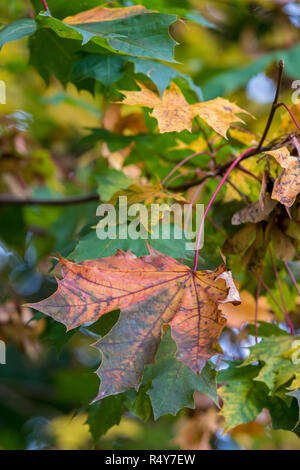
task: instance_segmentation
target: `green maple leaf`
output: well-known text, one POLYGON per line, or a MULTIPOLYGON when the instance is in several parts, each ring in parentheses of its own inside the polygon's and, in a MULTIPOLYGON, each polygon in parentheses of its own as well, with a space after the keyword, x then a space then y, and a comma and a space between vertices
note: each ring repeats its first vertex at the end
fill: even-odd
POLYGON ((155 420, 163 415, 168 414, 176 415, 178 411, 185 407, 194 408, 194 393, 196 390, 207 395, 218 405, 218 397, 216 385, 216 372, 208 362, 200 375, 196 374, 184 364, 176 358, 176 344, 172 339, 169 330, 164 337, 158 352, 156 361, 154 365, 149 367, 145 375, 146 379, 152 378, 152 388, 147 392, 151 399, 155 420))
POLYGON ((223 403, 221 414, 225 417, 226 425, 224 432, 239 425, 255 419, 266 405, 268 390, 265 384, 254 380, 260 370, 260 366, 255 366, 249 365, 243 368, 239 368, 237 362, 229 362, 229 367, 219 372, 217 378, 219 384, 223 384, 219 390, 223 403))
POLYGON ((289 335, 287 336, 272 336, 263 338, 261 342, 250 348, 250 354, 240 366, 241 368, 258 361, 265 363, 254 380, 264 382, 271 392, 275 390, 292 378, 299 369, 299 365, 293 363, 289 358, 283 355, 290 349, 295 338, 289 335))

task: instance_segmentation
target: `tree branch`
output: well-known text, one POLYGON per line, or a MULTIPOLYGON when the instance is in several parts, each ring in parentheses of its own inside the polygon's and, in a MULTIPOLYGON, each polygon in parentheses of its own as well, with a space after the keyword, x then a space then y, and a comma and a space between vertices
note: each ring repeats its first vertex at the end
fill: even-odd
POLYGON ((277 108, 277 105, 279 97, 282 79, 284 64, 283 60, 279 60, 278 70, 277 87, 273 103, 270 112, 268 120, 264 131, 260 141, 258 145, 257 149, 260 150, 262 146, 267 135, 273 120, 275 112, 277 108))
POLYGON ((14 196, 8 195, 0 195, 0 205, 46 205, 53 206, 70 205, 74 205, 83 203, 87 203, 93 201, 99 201, 100 203, 99 195, 95 193, 90 195, 69 197, 65 198, 19 198, 14 196))
MULTIPOLYGON (((234 160, 231 160, 218 168, 214 173, 211 173, 204 177, 200 179, 195 179, 183 184, 179 186, 170 188, 171 190, 178 191, 184 191, 192 187, 202 183, 204 179, 208 176, 212 178, 222 174, 229 168, 233 161, 234 160)), ((241 159, 241 161, 264 152, 266 152, 274 149, 272 145, 268 145, 258 150, 257 148, 250 152, 241 159)), ((278 145, 276 145, 277 149, 278 145)))

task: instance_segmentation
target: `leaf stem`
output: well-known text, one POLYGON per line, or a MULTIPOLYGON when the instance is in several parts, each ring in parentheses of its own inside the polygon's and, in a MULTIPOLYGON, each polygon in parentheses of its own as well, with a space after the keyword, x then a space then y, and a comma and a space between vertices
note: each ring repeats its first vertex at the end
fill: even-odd
POLYGON ((194 266, 193 270, 196 271, 197 269, 199 253, 200 242, 204 226, 205 219, 210 208, 214 200, 217 195, 231 172, 244 157, 248 154, 256 150, 256 147, 251 147, 244 152, 235 159, 231 164, 223 176, 220 182, 212 196, 206 208, 200 225, 197 239, 195 255, 194 266))
POLYGON ((200 151, 202 152, 197 152, 190 155, 185 158, 175 166, 167 176, 163 179, 161 184, 164 185, 167 180, 183 165, 191 159, 197 156, 202 155, 208 155, 212 157, 213 155, 210 153, 212 152, 204 151, 200 151))
POLYGON ((194 195, 193 195, 189 205, 188 210, 185 221, 185 222, 186 227, 189 221, 193 206, 197 198, 199 193, 202 188, 206 183, 208 179, 208 177, 206 177, 199 185, 197 189, 195 191, 194 195))
POLYGON ((300 126, 295 117, 290 109, 284 102, 281 102, 277 104, 277 108, 280 108, 278 107, 282 106, 287 110, 296 126, 298 129, 299 130, 300 130, 300 126))
POLYGON ((45 9, 45 10, 50 12, 49 7, 48 9, 47 1, 46 0, 42 0, 43 5, 45 9))

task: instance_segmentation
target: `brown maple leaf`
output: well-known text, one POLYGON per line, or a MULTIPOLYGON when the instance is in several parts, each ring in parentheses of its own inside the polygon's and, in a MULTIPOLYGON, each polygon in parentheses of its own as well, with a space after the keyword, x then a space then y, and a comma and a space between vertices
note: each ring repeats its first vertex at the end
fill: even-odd
POLYGON ((297 196, 300 192, 300 157, 290 155, 289 150, 285 147, 272 151, 269 151, 268 154, 272 155, 283 169, 280 175, 276 178, 273 189, 272 194, 272 198, 278 200, 282 204, 288 207, 292 206, 295 201, 297 196))
POLYGON ((159 128, 161 133, 174 131, 179 132, 186 129, 191 131, 193 119, 198 115, 211 127, 225 138, 228 129, 233 122, 244 122, 235 114, 242 113, 250 114, 228 100, 219 97, 209 101, 190 104, 186 101, 178 86, 172 81, 168 90, 166 89, 162 98, 141 83, 137 82, 142 91, 122 91, 126 98, 121 102, 124 104, 144 106, 150 108, 154 108, 151 115, 157 119, 159 128))
POLYGON ((114 256, 101 259, 74 263, 61 258, 62 267, 64 278, 58 282, 58 290, 49 298, 29 306, 47 314, 66 325, 69 330, 87 322, 93 322, 107 312, 117 309, 121 310, 120 319, 108 334, 94 345, 102 351, 102 362, 98 371, 101 381, 101 388, 99 398, 119 393, 131 387, 138 388, 145 365, 153 362, 161 339, 163 325, 169 324, 178 348, 177 357, 196 373, 200 373, 208 359, 219 352, 218 341, 226 322, 218 307, 218 303, 232 302, 239 303, 239 297, 230 272, 223 263, 214 271, 194 271, 166 255, 149 248, 150 255, 138 258, 130 252, 117 251, 114 256))

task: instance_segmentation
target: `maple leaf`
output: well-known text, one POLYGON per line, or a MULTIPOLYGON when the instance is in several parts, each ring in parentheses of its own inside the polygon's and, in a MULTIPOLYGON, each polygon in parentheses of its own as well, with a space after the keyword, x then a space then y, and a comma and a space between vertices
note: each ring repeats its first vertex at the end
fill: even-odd
POLYGON ((121 102, 124 104, 146 106, 144 107, 153 108, 152 116, 158 120, 158 125, 161 133, 174 131, 179 132, 187 129, 191 132, 193 119, 198 115, 211 127, 225 138, 228 130, 232 122, 244 122, 235 114, 242 113, 250 114, 228 100, 219 97, 210 101, 190 104, 186 101, 178 86, 172 81, 168 90, 166 89, 162 98, 141 83, 137 82, 142 91, 122 91, 126 98, 121 102))
POLYGON ((158 181, 154 184, 134 184, 130 185, 127 189, 117 191, 112 197, 109 202, 114 205, 116 205, 120 196, 127 196, 127 204, 130 205, 134 203, 143 203, 147 206, 155 203, 168 202, 172 199, 183 203, 187 203, 187 201, 182 195, 175 193, 171 193, 164 189, 160 182, 158 181))
POLYGON ((166 212, 171 211, 171 207, 170 204, 173 200, 179 203, 189 203, 181 194, 175 193, 171 193, 164 189, 161 183, 158 181, 154 184, 132 184, 125 190, 120 190, 114 193, 109 202, 111 204, 117 206, 119 201, 119 196, 126 196, 128 206, 137 203, 143 203, 147 210, 147 214, 141 214, 134 219, 139 219, 140 224, 144 227, 145 231, 152 232, 152 228, 161 220, 166 212), (161 204, 165 204, 164 210, 160 212, 152 211, 152 204, 161 204), (150 225, 148 222, 150 220, 150 225))
POLYGON ((81 12, 73 16, 70 16, 64 19, 64 22, 68 24, 91 23, 98 21, 109 21, 118 20, 145 13, 150 12, 145 7, 140 5, 136 5, 124 8, 106 8, 105 5, 100 5, 100 6, 81 12))
POLYGON ((87 322, 93 322, 107 312, 117 309, 121 310, 120 319, 108 334, 94 345, 102 351, 102 362, 98 371, 101 381, 101 388, 99 398, 118 393, 131 387, 138 388, 145 365, 153 362, 161 340, 163 325, 170 324, 173 339, 177 345, 177 358, 196 373, 200 373, 209 358, 218 353, 218 340, 226 322, 218 307, 218 303, 232 302, 239 303, 239 295, 232 279, 231 273, 223 263, 214 271, 195 271, 171 258, 149 247, 150 255, 138 258, 130 252, 119 251, 111 257, 74 263, 61 258, 63 279, 58 281, 58 290, 49 298, 30 306, 63 323, 70 329, 87 322))
POLYGON ((219 392, 223 402, 221 413, 225 419, 226 423, 225 432, 241 424, 254 420, 266 405, 268 398, 268 390, 265 384, 254 381, 256 376, 259 372, 260 366, 251 366, 239 368, 237 362, 232 362, 228 361, 228 368, 219 372, 218 377, 218 381, 221 386, 219 392))
POLYGON ((274 391, 294 377, 299 369, 299 365, 291 360, 288 354, 292 349, 295 338, 289 335, 284 336, 272 336, 263 338, 261 342, 255 345, 250 348, 250 354, 240 366, 241 368, 253 363, 259 361, 263 364, 258 375, 254 380, 264 382, 271 391, 274 391))
POLYGON ((140 5, 135 5, 122 8, 106 8, 104 4, 92 9, 81 12, 73 16, 69 16, 59 23, 51 21, 53 27, 57 30, 58 34, 62 34, 62 28, 64 36, 71 33, 61 26, 64 25, 80 33, 83 37, 84 43, 90 41, 93 37, 98 36, 93 42, 111 51, 112 48, 119 53, 141 57, 160 59, 173 62, 173 50, 176 43, 171 37, 169 33, 169 26, 177 20, 177 16, 172 14, 167 14, 149 10, 140 5), (108 43, 98 40, 102 37, 107 37, 108 43))
POLYGON ((272 198, 278 200, 282 204, 288 207, 292 206, 296 198, 300 191, 300 157, 292 156, 286 147, 281 148, 267 153, 274 157, 279 164, 283 169, 280 175, 276 178, 273 189, 272 194, 272 198))
POLYGON ((265 195, 263 200, 264 206, 262 210, 260 201, 255 202, 250 204, 233 215, 232 220, 232 225, 239 225, 246 222, 254 223, 255 224, 264 220, 268 220, 269 216, 276 206, 277 204, 269 195, 265 195))

